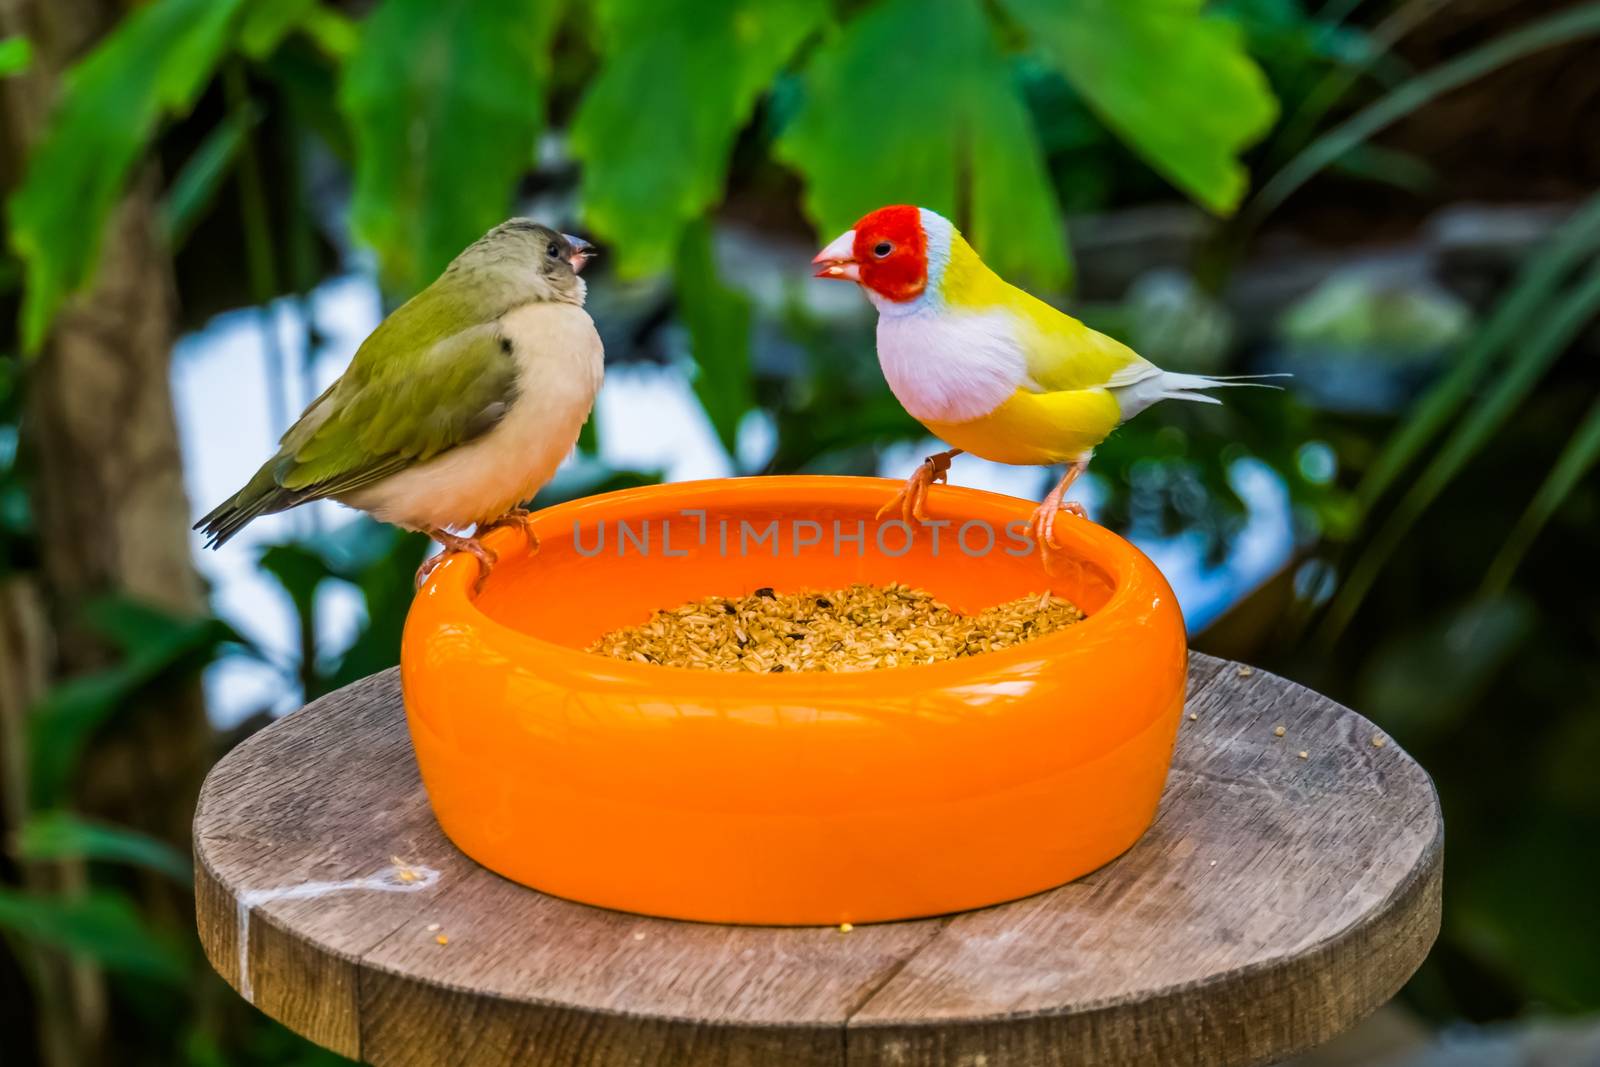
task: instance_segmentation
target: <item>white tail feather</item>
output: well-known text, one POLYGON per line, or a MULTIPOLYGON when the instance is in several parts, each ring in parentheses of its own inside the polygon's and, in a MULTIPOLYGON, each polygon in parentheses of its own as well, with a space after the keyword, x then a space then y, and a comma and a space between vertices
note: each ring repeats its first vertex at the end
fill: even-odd
POLYGON ((1262 379, 1293 377, 1287 373, 1248 375, 1211 376, 1163 371, 1158 378, 1164 389, 1171 391, 1192 390, 1202 390, 1210 388, 1248 386, 1281 389, 1281 386, 1265 383, 1262 379))
POLYGON ((1252 375, 1212 376, 1158 370, 1121 387, 1113 387, 1112 392, 1119 404, 1124 422, 1161 399, 1173 399, 1220 405, 1221 400, 1204 392, 1209 389, 1231 387, 1283 388, 1260 379, 1293 377, 1286 373, 1252 375))

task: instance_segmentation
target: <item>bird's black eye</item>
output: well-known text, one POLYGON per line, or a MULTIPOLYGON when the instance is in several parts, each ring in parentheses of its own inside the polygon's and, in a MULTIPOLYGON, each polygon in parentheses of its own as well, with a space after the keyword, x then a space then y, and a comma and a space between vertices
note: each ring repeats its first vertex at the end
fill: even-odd
POLYGON ((892 251, 893 247, 891 243, 887 241, 882 241, 877 244, 873 250, 875 256, 879 258, 885 257, 892 251))
POLYGON ((547 245, 547 254, 552 257, 558 257, 560 250, 558 244, 552 241, 547 245))

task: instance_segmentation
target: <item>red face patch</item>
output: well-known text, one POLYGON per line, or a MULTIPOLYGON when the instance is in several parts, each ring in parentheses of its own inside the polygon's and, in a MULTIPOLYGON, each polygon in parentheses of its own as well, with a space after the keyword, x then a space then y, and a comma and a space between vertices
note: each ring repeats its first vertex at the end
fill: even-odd
POLYGON ((902 302, 914 299, 924 291, 927 281, 926 236, 922 227, 919 208, 911 205, 895 205, 879 209, 865 216, 856 224, 853 254, 859 268, 861 284, 889 300, 902 302))

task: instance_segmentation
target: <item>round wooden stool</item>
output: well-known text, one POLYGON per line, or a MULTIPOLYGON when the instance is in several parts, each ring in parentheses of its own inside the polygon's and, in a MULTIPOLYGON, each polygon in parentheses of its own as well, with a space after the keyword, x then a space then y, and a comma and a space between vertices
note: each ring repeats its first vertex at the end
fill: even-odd
POLYGON ((320 1044, 371 1064, 585 1067, 802 1067, 845 1064, 884 1067, 1036 1067, 1040 1065, 1246 1065, 1270 1062, 1328 1039, 1391 997, 1423 960, 1438 930, 1443 822, 1427 774, 1367 720, 1296 684, 1232 663, 1195 654, 1174 767, 1156 824, 1128 854, 1077 882, 1009 904, 947 917, 844 929, 716 926, 651 919, 584 906, 531 891, 476 866, 445 840, 429 811, 405 729, 397 673, 391 670, 336 692, 250 737, 209 774, 195 818, 199 934, 213 966, 258 1008, 320 1044))

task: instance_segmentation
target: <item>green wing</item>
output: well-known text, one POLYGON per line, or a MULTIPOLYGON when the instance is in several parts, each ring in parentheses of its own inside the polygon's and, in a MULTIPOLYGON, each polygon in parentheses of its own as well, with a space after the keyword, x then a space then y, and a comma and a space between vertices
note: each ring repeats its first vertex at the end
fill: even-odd
POLYGON ((210 546, 220 545, 254 518, 311 500, 350 493, 484 434, 503 418, 515 397, 517 368, 509 344, 494 322, 462 323, 446 293, 430 288, 390 315, 364 343, 344 375, 316 400, 282 438, 280 449, 237 494, 195 525, 208 536, 210 546))
POLYGON ((284 439, 284 448, 271 464, 275 482, 287 490, 326 496, 353 491, 485 433, 503 417, 514 394, 515 364, 495 327, 481 327, 435 344, 420 361, 383 360, 364 367, 353 366, 318 409, 314 407, 284 439))

